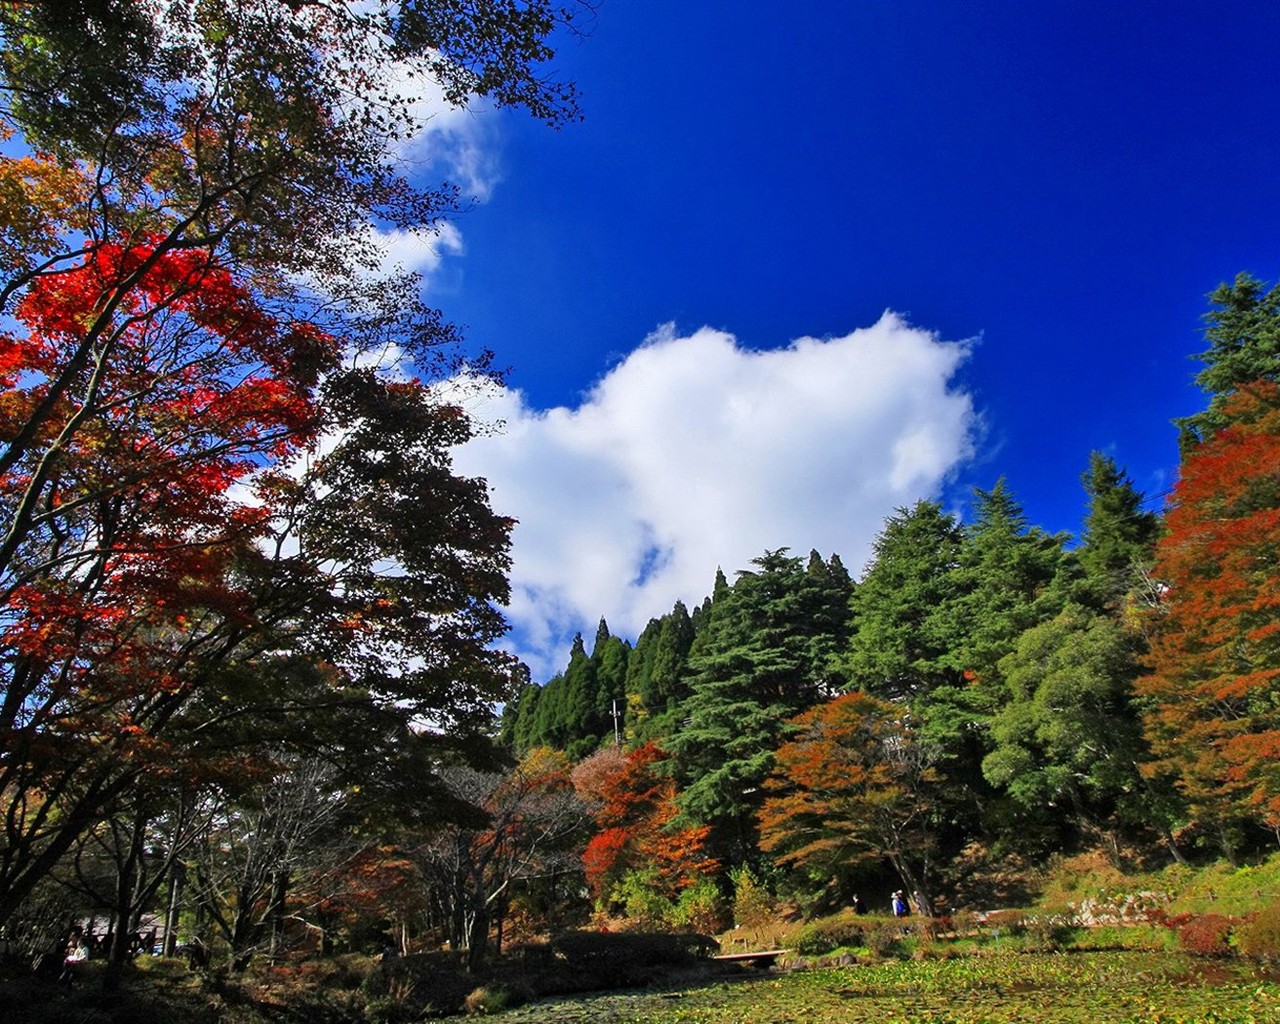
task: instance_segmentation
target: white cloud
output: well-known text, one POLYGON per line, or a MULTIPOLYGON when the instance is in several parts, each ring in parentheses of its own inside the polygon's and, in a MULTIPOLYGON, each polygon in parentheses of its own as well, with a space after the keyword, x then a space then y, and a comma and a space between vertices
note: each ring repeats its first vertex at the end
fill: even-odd
POLYGON ((412 135, 395 143, 393 149, 397 156, 409 166, 415 177, 430 171, 457 185, 464 201, 486 202, 501 179, 497 154, 497 125, 485 101, 475 97, 463 108, 446 102, 441 84, 421 74, 412 74, 404 64, 392 66, 388 79, 391 90, 408 101, 410 121, 418 128, 412 135))
POLYGON ((446 255, 461 255, 464 251, 462 236, 457 227, 449 222, 442 222, 432 229, 406 230, 401 229, 379 230, 371 226, 367 228, 366 240, 375 246, 380 256, 380 265, 385 270, 417 273, 427 280, 438 269, 446 255))
POLYGON ((503 420, 505 428, 471 442, 455 454, 459 471, 489 479, 495 508, 520 520, 513 536, 513 645, 541 680, 564 666, 566 636, 579 629, 589 637, 602 614, 614 633, 631 637, 680 598, 691 606, 709 593, 718 565, 730 575, 767 550, 788 547, 797 555, 838 553, 853 572, 862 566, 886 516, 895 508, 935 494, 972 452, 979 422, 971 399, 954 381, 969 344, 946 342, 888 312, 875 325, 835 339, 801 338, 782 350, 743 350, 731 335, 704 328, 685 338, 663 328, 606 374, 575 409, 532 410, 518 391, 497 391, 483 404, 468 403, 479 420, 503 420))

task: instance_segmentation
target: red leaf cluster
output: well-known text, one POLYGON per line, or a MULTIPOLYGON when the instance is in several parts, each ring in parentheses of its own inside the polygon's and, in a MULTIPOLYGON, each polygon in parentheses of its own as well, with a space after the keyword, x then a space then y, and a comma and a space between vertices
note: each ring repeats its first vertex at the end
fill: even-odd
POLYGON ((706 851, 710 829, 705 826, 679 828, 674 825, 678 810, 675 804, 676 786, 674 780, 657 768, 667 755, 651 742, 628 753, 612 772, 607 773, 597 782, 600 807, 595 816, 599 830, 589 842, 583 856, 589 886, 596 899, 603 899, 624 871, 651 865, 657 866, 660 885, 671 895, 718 871, 720 863, 706 851))
POLYGON ((1155 574, 1165 587, 1161 608, 1151 619, 1149 674, 1138 682, 1138 693, 1153 703, 1145 724, 1156 758, 1150 770, 1171 772, 1191 801, 1195 814, 1213 821, 1235 813, 1264 818, 1280 814, 1280 640, 1280 589, 1275 585, 1280 558, 1280 387, 1261 382, 1240 389, 1226 410, 1231 425, 1187 453, 1166 520, 1167 532, 1158 545, 1155 574))

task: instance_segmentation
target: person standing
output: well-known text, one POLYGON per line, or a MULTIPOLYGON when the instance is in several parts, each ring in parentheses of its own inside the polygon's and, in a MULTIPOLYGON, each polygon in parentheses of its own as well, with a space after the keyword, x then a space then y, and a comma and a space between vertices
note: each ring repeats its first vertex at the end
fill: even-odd
POLYGON ((902 890, 897 890, 892 895, 891 901, 892 911, 895 917, 900 919, 905 918, 910 914, 909 906, 904 893, 902 890))
POLYGON ((78 926, 73 928, 66 945, 62 972, 59 977, 59 982, 70 986, 74 984, 80 965, 89 959, 89 948, 83 932, 78 926))

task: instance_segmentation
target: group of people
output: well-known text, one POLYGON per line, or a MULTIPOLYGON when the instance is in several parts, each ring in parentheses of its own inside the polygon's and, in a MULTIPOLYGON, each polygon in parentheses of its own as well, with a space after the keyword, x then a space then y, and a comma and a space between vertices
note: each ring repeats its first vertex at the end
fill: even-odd
MULTIPOLYGON (((110 933, 104 936, 95 935, 77 923, 70 928, 62 948, 62 968, 58 979, 65 984, 73 984, 82 964, 95 956, 104 956, 112 938, 110 933)), ((129 935, 129 956, 156 950, 156 929, 147 933, 135 932, 129 935)))
POLYGON ((896 918, 904 918, 910 915, 910 906, 905 894, 902 890, 897 890, 892 894, 891 901, 892 912, 896 918))
MULTIPOLYGON (((891 894, 891 909, 894 916, 900 919, 910 916, 911 911, 910 904, 904 891, 899 889, 891 894)), ((865 913, 865 907, 858 896, 854 894, 851 900, 851 907, 855 914, 865 913)))
POLYGON ((58 982, 68 985, 73 985, 80 965, 89 959, 90 952, 88 940, 82 928, 76 926, 70 932, 65 949, 62 969, 58 982))

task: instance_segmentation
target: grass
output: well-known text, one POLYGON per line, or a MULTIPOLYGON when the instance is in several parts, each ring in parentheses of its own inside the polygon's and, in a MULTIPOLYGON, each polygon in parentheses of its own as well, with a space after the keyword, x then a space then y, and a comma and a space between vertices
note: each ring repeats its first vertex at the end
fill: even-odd
POLYGON ((1086 899, 1107 900, 1120 894, 1144 892, 1167 894, 1171 898, 1164 908, 1168 914, 1212 912, 1230 916, 1244 915, 1280 898, 1280 853, 1257 864, 1232 867, 1225 863, 1194 867, 1172 864, 1160 870, 1142 873, 1120 873, 1096 852, 1058 861, 1047 873, 1038 904, 1046 910, 1063 910, 1086 899))
POLYGON ((1143 1024, 1258 1024, 1280 1020, 1280 983, 1239 962, 1207 963, 1179 954, 1125 952, 1087 953, 1064 954, 1011 954, 955 959, 905 961, 768 976, 757 980, 654 993, 616 995, 533 1005, 501 1015, 502 1024, 807 1024, 1143 1024))

